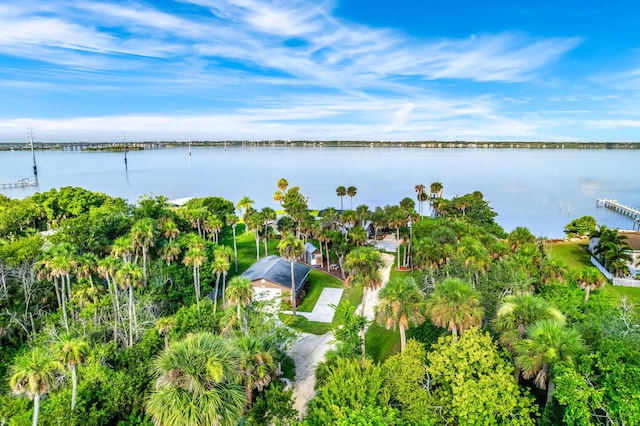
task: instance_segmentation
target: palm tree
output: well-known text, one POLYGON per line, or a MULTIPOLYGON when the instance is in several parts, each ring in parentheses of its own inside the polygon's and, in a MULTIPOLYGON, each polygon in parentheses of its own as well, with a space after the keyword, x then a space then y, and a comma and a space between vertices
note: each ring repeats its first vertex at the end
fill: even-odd
POLYGON ((381 279, 379 270, 382 265, 381 257, 379 251, 372 247, 359 247, 350 252, 346 257, 345 262, 345 267, 350 275, 347 279, 347 284, 358 284, 363 286, 363 299, 361 315, 365 317, 366 308, 365 304, 366 300, 366 294, 368 290, 374 290, 381 285, 381 279))
POLYGON ((120 286, 126 291, 128 288, 129 296, 129 347, 133 346, 133 336, 136 325, 135 310, 134 287, 140 286, 143 282, 144 279, 142 270, 136 263, 126 263, 120 267, 120 269, 115 273, 120 286))
POLYGON ((346 193, 350 198, 350 208, 353 209, 353 198, 357 193, 357 188, 354 186, 350 186, 346 189, 346 193))
POLYGON ((97 270, 100 276, 106 280, 113 311, 113 342, 117 344, 119 315, 118 289, 114 277, 116 269, 116 263, 119 259, 109 256, 98 261, 98 266, 97 270))
POLYGON ((237 274, 238 270, 238 259, 237 250, 236 229, 237 223, 239 219, 237 216, 233 215, 228 215, 226 219, 226 221, 227 225, 232 227, 233 239, 234 260, 235 264, 235 271, 237 274))
POLYGON ((344 210, 343 203, 343 197, 347 195, 346 188, 343 186, 338 186, 336 190, 336 195, 340 198, 341 206, 341 210, 344 210))
POLYGON ((147 279, 147 257, 149 248, 154 246, 158 234, 158 230, 155 221, 150 218, 143 218, 134 223, 131 229, 131 238, 133 247, 137 254, 138 249, 141 249, 143 263, 142 265, 144 281, 146 285, 147 279))
POLYGON ((415 186, 415 190, 417 194, 416 197, 419 204, 419 213, 422 217, 423 211, 422 206, 425 199, 424 195, 426 190, 425 186, 423 184, 419 184, 415 186))
POLYGON ((246 336, 238 339, 237 344, 240 351, 240 360, 239 364, 242 380, 245 386, 245 392, 248 409, 252 404, 252 393, 255 388, 260 392, 271 383, 272 380, 280 374, 279 364, 275 359, 273 351, 260 339, 246 336))
POLYGON ((278 189, 282 192, 285 192, 288 187, 289 183, 288 182, 285 178, 280 178, 277 183, 277 185, 278 189))
MULTIPOLYGON (((244 196, 237 204, 236 206, 241 215, 245 221, 246 223, 246 216, 251 206, 256 202, 247 196, 244 196)), ((248 233, 248 227, 245 228, 245 233, 248 233)))
POLYGON ((410 277, 404 277, 391 279, 381 290, 379 294, 379 302, 376 313, 376 319, 379 325, 394 330, 399 327, 401 340, 401 351, 404 352, 406 344, 406 338, 405 333, 410 324, 416 326, 424 322, 423 308, 424 294, 417 286, 414 279, 410 277))
POLYGON ((268 207, 264 207, 260 212, 263 222, 264 226, 263 235, 263 240, 265 252, 265 257, 268 256, 268 240, 269 236, 273 233, 271 227, 275 224, 277 219, 277 215, 276 211, 268 207))
POLYGON ((14 394, 21 395, 25 394, 34 401, 34 405, 32 421, 33 426, 38 425, 38 420, 41 397, 47 393, 56 383, 60 374, 64 369, 63 365, 55 359, 53 355, 45 349, 40 347, 35 347, 29 352, 17 358, 15 362, 10 368, 10 386, 14 394))
POLYGON ((594 250, 594 255, 600 259, 608 269, 613 268, 616 276, 620 276, 620 271, 625 269, 627 262, 632 261, 631 248, 627 242, 627 238, 625 234, 620 234, 617 229, 610 229, 603 226, 596 231, 591 235, 598 238, 597 244, 594 250))
POLYGON ((245 222, 247 229, 250 228, 254 233, 256 245, 256 259, 259 260, 260 258, 260 235, 264 223, 261 212, 254 211, 246 217, 245 222))
POLYGON ((128 263, 131 259, 131 254, 133 251, 133 245, 132 240, 130 236, 122 236, 115 239, 112 245, 111 250, 111 255, 115 257, 121 257, 123 262, 124 263, 128 263))
MULTIPOLYGON (((212 271, 216 274, 216 277, 214 293, 214 313, 218 312, 217 311, 217 307, 219 284, 220 277, 228 271, 230 267, 230 262, 223 256, 219 256, 214 253, 215 258, 211 266, 212 271)), ((224 299, 224 291, 223 293, 223 301, 224 299)))
POLYGON ((294 319, 296 316, 297 300, 294 270, 294 264, 304 252, 304 244, 292 234, 286 234, 278 244, 277 248, 281 256, 282 257, 290 262, 291 287, 291 302, 294 319))
POLYGON ((173 220, 166 220, 161 223, 160 230, 161 234, 170 241, 174 240, 180 233, 179 228, 173 220))
MULTIPOLYGON (((361 315, 366 317, 366 299, 368 291, 378 288, 382 283, 379 270, 382 265, 382 261, 379 251, 372 247, 359 247, 352 251, 346 256, 345 263, 345 268, 349 271, 349 276, 345 282, 347 284, 352 283, 362 285, 363 289, 363 293, 361 315)), ((366 350, 365 345, 365 331, 363 328, 362 332, 361 345, 362 359, 364 363, 366 350)))
POLYGON ((196 302, 198 313, 200 309, 199 301, 200 299, 200 268, 207 259, 206 253, 203 248, 196 247, 192 247, 185 254, 183 261, 183 264, 188 267, 192 267, 193 271, 193 278, 196 300, 196 302))
POLYGON ((76 405, 77 387, 77 365, 83 363, 89 352, 89 346, 84 340, 66 335, 68 336, 63 336, 61 345, 58 351, 58 360, 65 365, 70 370, 72 379, 72 391, 71 410, 73 411, 76 405))
POLYGON ((484 312, 480 304, 480 295, 469 283, 456 279, 447 279, 435 285, 435 289, 431 297, 427 299, 427 312, 434 325, 448 329, 453 334, 453 341, 457 341, 458 333, 463 333, 470 328, 480 326, 484 312))
POLYGON ((585 306, 587 305, 591 290, 599 290, 604 286, 605 282, 601 273, 595 268, 584 268, 576 273, 574 277, 575 277, 576 283, 581 289, 585 290, 585 295, 584 302, 585 306))
POLYGON ((179 243, 174 240, 170 240, 165 242, 159 250, 159 255, 168 265, 179 258, 181 252, 181 248, 179 243))
POLYGON ((240 324, 242 324, 243 331, 247 336, 248 332, 246 323, 246 319, 242 320, 241 315, 241 308, 244 306, 249 304, 253 298, 254 294, 254 290, 250 280, 246 277, 236 276, 231 279, 227 288, 226 299, 237 306, 237 317, 240 324))
POLYGON ((52 248, 52 257, 48 264, 51 276, 61 279, 61 308, 63 312, 63 318, 66 332, 69 332, 69 325, 66 306, 67 297, 71 301, 71 288, 70 279, 71 273, 77 265, 77 261, 75 260, 73 255, 74 249, 69 243, 62 243, 52 248), (65 297, 65 290, 67 294, 65 297), (65 282, 66 284, 66 291, 65 288, 65 282))
MULTIPOLYGON (((553 320, 561 323, 565 323, 565 317, 559 310, 553 307, 545 299, 528 294, 511 295, 504 298, 496 313, 496 317, 492 322, 493 329, 499 334, 499 343, 513 354, 515 354, 515 347, 518 342, 527 337, 526 331, 532 325, 538 321, 543 320, 553 320)), ((514 377, 518 382, 520 374, 520 367, 516 364, 514 372, 514 377)))
POLYGON ((572 361, 574 357, 586 351, 581 335, 574 329, 566 328, 562 322, 551 320, 542 320, 528 327, 526 332, 529 337, 516 344, 516 363, 522 370, 522 374, 525 379, 534 378, 534 384, 541 389, 547 389, 547 404, 552 401, 555 389, 554 370, 555 365, 562 361, 572 361))
POLYGON ((155 390, 146 402, 146 410, 156 425, 231 426, 236 425, 242 415, 246 403, 244 389, 237 383, 241 376, 239 369, 240 354, 225 338, 207 333, 202 333, 188 336, 183 340, 175 343, 166 349, 154 360, 153 365, 157 378, 155 390))
POLYGON ((430 184, 430 198, 440 198, 442 197, 443 185, 442 183, 436 181, 430 184))
POLYGON ((210 214, 204 221, 204 228, 207 233, 209 233, 209 238, 213 240, 213 242, 217 244, 219 239, 219 234, 223 226, 223 222, 214 214, 210 214))
POLYGON ((157 320, 155 326, 159 334, 164 337, 165 349, 169 347, 169 335, 170 331, 174 328, 176 324, 176 320, 174 316, 169 317, 164 317, 157 320))

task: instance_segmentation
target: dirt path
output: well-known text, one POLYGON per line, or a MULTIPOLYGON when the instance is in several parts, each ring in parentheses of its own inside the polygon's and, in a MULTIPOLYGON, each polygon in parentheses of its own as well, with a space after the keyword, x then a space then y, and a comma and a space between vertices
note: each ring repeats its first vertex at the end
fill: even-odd
MULTIPOLYGON (((381 253, 381 258, 383 262, 383 266, 380 270, 381 281, 381 285, 377 290, 368 291, 366 296, 365 315, 368 321, 373 321, 375 314, 375 308, 378 304, 379 301, 378 296, 380 289, 389 281, 391 269, 395 259, 393 255, 386 253, 381 253)), ((360 312, 362 305, 359 305, 357 312, 360 312)))
MULTIPOLYGON (((295 385, 293 393, 294 401, 294 408, 299 412, 301 417, 305 416, 307 409, 307 403, 315 396, 315 370, 318 363, 324 360, 325 353, 330 349, 335 345, 329 342, 333 340, 333 334, 330 332, 323 335, 317 335, 302 333, 300 339, 296 342, 288 353, 293 359, 295 366, 295 385)), ((386 253, 380 253, 383 261, 383 266, 380 270, 382 285, 383 286, 389 281, 390 273, 394 260, 394 256, 386 253)), ((365 314, 369 321, 373 321, 375 307, 378 303, 378 290, 368 292, 366 303, 366 310, 365 314)))
POLYGON ((299 413, 302 418, 306 413, 308 401, 312 399, 315 394, 315 370, 318 363, 324 360, 325 353, 335 345, 328 343, 333 340, 333 334, 330 332, 323 335, 316 335, 303 333, 300 339, 294 344, 289 353, 293 360, 295 365, 295 386, 293 391, 294 403, 294 407, 299 413))

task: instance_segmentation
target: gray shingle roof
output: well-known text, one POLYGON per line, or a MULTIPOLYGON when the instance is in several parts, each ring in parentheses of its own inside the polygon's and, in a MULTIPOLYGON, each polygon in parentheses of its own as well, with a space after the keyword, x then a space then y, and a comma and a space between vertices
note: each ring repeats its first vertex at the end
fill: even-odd
POLYGON ((312 253, 319 249, 312 244, 313 243, 308 242, 305 244, 305 248, 306 252, 310 252, 312 253))
MULTIPOLYGON (((286 260, 278 256, 274 255, 262 258, 255 263, 241 275, 252 281, 264 279, 281 285, 287 288, 291 289, 290 263, 286 260)), ((308 276, 311 269, 309 266, 296 262, 294 265, 294 275, 296 291, 301 289, 308 276)))

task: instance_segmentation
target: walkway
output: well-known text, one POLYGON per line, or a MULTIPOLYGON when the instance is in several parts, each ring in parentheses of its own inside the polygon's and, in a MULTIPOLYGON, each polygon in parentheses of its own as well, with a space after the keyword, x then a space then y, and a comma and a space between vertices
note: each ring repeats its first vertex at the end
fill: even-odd
MULTIPOLYGON (((304 312, 296 311, 297 315, 306 317, 309 321, 331 323, 336 310, 329 305, 333 305, 338 306, 345 288, 324 288, 313 309, 312 312, 304 312)), ((292 314, 292 311, 284 311, 281 313, 292 314)))
POLYGON ((306 414, 307 408, 307 404, 315 395, 315 370, 319 362, 323 361, 326 352, 334 347, 332 332, 329 332, 323 335, 317 335, 302 333, 302 337, 295 343, 288 353, 293 359, 295 366, 295 384, 293 392, 294 403, 294 407, 299 413, 301 419, 306 414))
MULTIPOLYGON (((383 266, 380 270, 381 281, 381 285, 378 289, 367 291, 366 297, 365 314, 368 321, 373 321, 375 317, 375 308, 379 302, 378 296, 379 292, 390 279, 390 272, 396 258, 392 255, 387 253, 381 253, 381 257, 383 262, 383 266)), ((360 313, 362 305, 359 305, 357 313, 360 313)))
POLYGON ((393 233, 387 235, 381 240, 370 240, 378 250, 385 252, 394 253, 398 250, 399 242, 395 237, 393 233))
MULTIPOLYGON (((322 335, 315 335, 303 333, 301 338, 295 343, 288 353, 294 361, 295 367, 295 384, 293 392, 294 401, 294 407, 300 414, 300 418, 305 416, 307 409, 307 404, 315 395, 315 370, 318 363, 324 360, 325 353, 334 347, 333 336, 331 332, 322 335)), ((339 304, 338 289, 342 295, 342 289, 325 288, 314 308, 312 313, 298 313, 299 315, 306 314, 313 315, 320 306, 326 307, 329 303, 339 304), (334 302, 328 302, 323 297, 327 290, 338 299, 334 302)), ((382 287, 389 281, 391 268, 395 259, 393 255, 381 252, 383 266, 380 270, 382 287)), ((366 316, 369 321, 373 321, 375 308, 378 303, 378 290, 368 292, 366 302, 366 316)), ((333 318, 334 309, 329 308, 331 312, 331 318, 333 318)))

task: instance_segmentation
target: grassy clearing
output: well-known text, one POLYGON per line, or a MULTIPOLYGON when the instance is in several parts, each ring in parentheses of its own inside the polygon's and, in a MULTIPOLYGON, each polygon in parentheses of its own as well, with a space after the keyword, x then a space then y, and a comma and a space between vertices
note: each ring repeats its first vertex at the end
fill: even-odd
POLYGON ((366 345, 365 345, 367 354, 376 362, 381 362, 390 356, 400 352, 400 338, 399 331, 388 330, 374 322, 369 327, 365 336, 366 345))
POLYGON ((310 271, 309 277, 310 285, 302 302, 298 308, 298 311, 305 312, 310 312, 312 311, 324 288, 342 288, 344 285, 339 279, 325 272, 314 269, 310 271))
MULTIPOLYGON (((553 243, 548 246, 547 251, 551 258, 559 260, 568 266, 570 270, 575 271, 587 267, 592 267, 590 260, 590 255, 587 250, 588 246, 588 240, 584 239, 579 241, 573 241, 553 243)), ((625 295, 629 303, 640 306, 640 288, 614 286, 607 283, 602 291, 612 296, 619 302, 625 295)))
POLYGON ((603 291, 617 298, 617 300, 621 300, 625 295, 627 298, 627 303, 635 305, 636 307, 640 307, 640 288, 615 286, 607 284, 604 288, 603 291))
MULTIPOLYGON (((332 323, 314 322, 309 320, 299 315, 297 316, 295 321, 293 321, 293 316, 288 314, 280 314, 281 320, 286 324, 299 331, 319 335, 327 333, 333 328, 343 323, 344 319, 342 315, 338 313, 334 317, 332 323)), ((340 303, 340 305, 348 303, 356 307, 362 300, 362 287, 347 287, 343 293, 340 303)))
POLYGON ((592 266, 590 259, 590 255, 588 251, 588 240, 584 239, 579 241, 570 241, 554 243, 549 244, 547 248, 547 252, 551 259, 559 260, 572 270, 577 270, 592 266))

